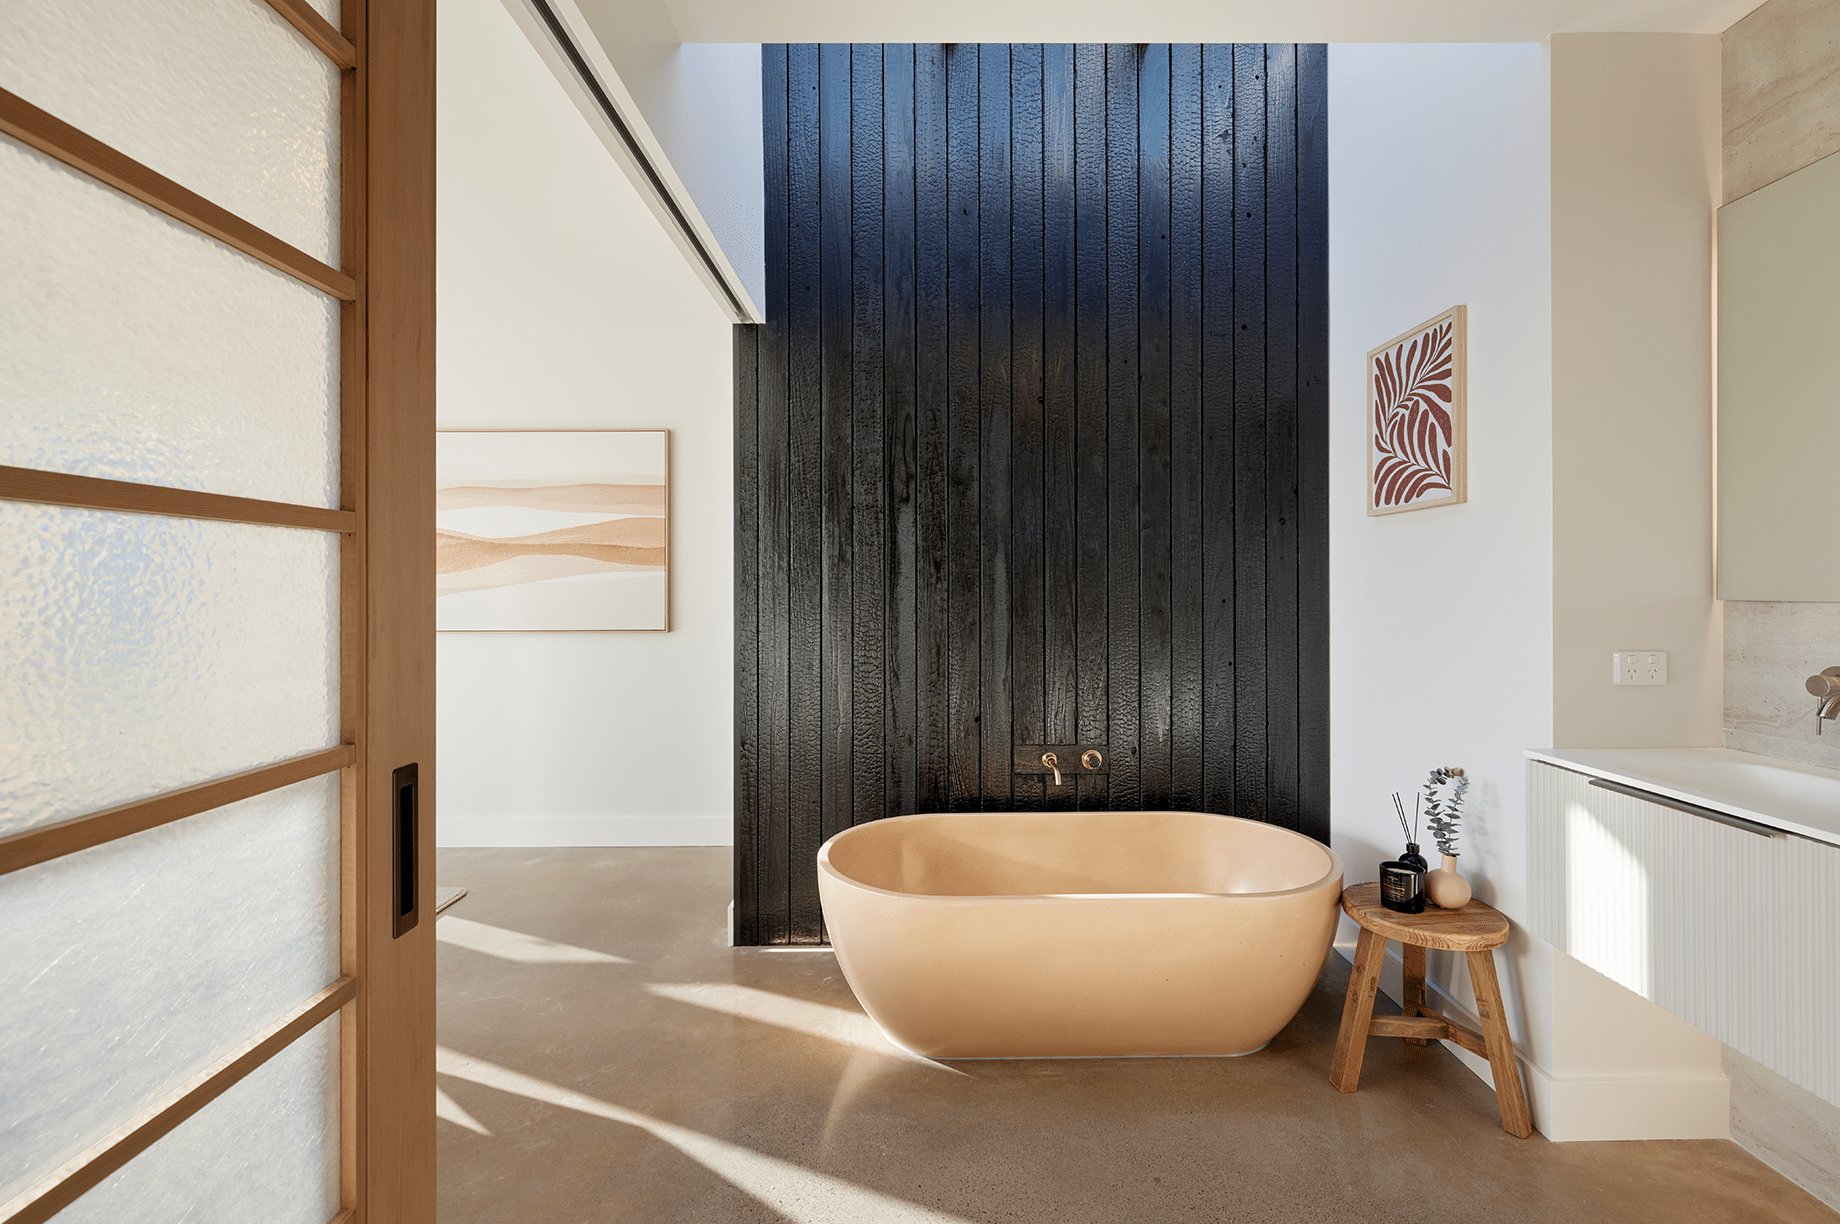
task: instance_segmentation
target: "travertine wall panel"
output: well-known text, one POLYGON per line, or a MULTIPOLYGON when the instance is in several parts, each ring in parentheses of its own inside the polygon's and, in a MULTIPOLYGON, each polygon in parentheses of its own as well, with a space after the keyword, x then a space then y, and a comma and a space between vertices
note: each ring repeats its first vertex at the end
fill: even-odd
POLYGON ((1723 741, 1727 747, 1829 768, 1840 768, 1840 723, 1829 722, 1817 733, 1814 716, 1815 700, 1804 691, 1804 680, 1827 667, 1840 664, 1840 604, 1820 602, 1725 602, 1724 607, 1725 723, 1723 741))
POLYGON ((1722 38, 1724 202, 1735 200, 1840 149, 1840 5, 1831 0, 1771 0, 1726 31, 1722 38))

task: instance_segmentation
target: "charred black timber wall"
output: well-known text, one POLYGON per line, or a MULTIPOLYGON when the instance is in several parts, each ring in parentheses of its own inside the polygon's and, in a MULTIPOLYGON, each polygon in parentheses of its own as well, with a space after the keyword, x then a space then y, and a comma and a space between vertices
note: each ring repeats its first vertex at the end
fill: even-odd
POLYGON ((856 823, 918 811, 1177 808, 1255 817, 1328 839, 1326 53, 1321 45, 956 45, 768 45, 764 53, 768 322, 736 328, 736 932, 743 945, 823 942, 814 855, 825 838, 856 823), (1110 771, 1067 782, 1014 771, 1015 745, 1102 745, 1110 771))

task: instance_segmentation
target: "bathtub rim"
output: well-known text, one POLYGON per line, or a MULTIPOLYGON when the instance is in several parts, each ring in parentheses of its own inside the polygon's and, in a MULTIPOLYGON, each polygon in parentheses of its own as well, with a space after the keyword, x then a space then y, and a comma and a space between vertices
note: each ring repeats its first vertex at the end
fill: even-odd
POLYGON ((1263 821, 1214 813, 1157 809, 1141 812, 1117 811, 1118 816, 1169 814, 1192 816, 1259 826, 1305 840, 1328 856, 1330 869, 1309 884, 1288 889, 1251 892, 1138 892, 948 894, 906 892, 881 888, 848 876, 830 862, 830 849, 837 841, 861 829, 893 823, 937 818, 966 819, 999 814, 1044 817, 1082 814, 1078 812, 933 812, 883 818, 846 829, 831 836, 820 846, 816 858, 819 871, 842 885, 866 893, 888 897, 923 899, 930 902, 982 903, 995 901, 1048 903, 1113 902, 1132 900, 1224 899, 1254 901, 1297 897, 1321 890, 1331 879, 1345 879, 1345 866, 1338 853, 1330 846, 1300 832, 1263 821))

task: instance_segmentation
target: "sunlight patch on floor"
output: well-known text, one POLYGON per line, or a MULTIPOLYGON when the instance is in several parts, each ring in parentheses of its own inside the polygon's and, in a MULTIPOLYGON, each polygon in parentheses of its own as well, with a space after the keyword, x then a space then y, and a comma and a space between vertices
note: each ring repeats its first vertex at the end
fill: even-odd
POLYGON ((491 1132, 480 1123, 445 1091, 436 1087, 436 1119, 444 1119, 484 1136, 491 1137, 491 1132))
POLYGON ((965 1073, 904 1050, 890 1042, 869 1017, 859 1012, 731 983, 647 983, 644 989, 657 996, 808 1035, 878 1055, 915 1062, 958 1074, 965 1073))
POLYGON ((641 1129, 694 1160, 733 1185, 798 1224, 969 1224, 960 1217, 926 1208, 685 1128, 680 1127, 437 1045, 436 1072, 537 1101, 641 1129))
POLYGON ((633 964, 631 960, 621 957, 496 927, 451 915, 444 915, 436 922, 436 939, 441 942, 502 959, 527 964, 633 964))

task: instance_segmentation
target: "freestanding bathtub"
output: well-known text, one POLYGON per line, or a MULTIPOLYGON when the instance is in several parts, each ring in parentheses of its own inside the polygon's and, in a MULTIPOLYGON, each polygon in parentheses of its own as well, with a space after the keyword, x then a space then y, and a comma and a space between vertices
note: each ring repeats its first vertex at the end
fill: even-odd
POLYGON ((1260 822, 1197 812, 931 813, 885 819, 848 829, 827 841, 817 855, 824 916, 839 964, 865 1010, 898 1046, 937 1059, 1246 1054, 1261 1048, 1291 1020, 1313 988, 1334 934, 1344 867, 1333 851, 1303 835, 1260 822))

